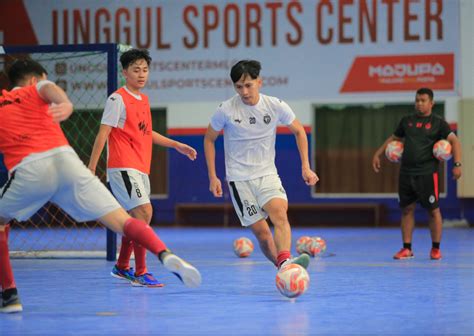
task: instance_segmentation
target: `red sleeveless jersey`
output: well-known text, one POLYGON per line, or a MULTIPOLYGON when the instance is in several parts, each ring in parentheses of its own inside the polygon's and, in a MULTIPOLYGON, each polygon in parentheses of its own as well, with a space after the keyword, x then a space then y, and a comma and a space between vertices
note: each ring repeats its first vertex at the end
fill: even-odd
POLYGON ((149 175, 150 171, 152 152, 152 122, 150 106, 147 95, 140 94, 141 100, 136 99, 123 88, 119 88, 116 93, 121 95, 125 106, 126 116, 126 120, 123 128, 113 127, 108 139, 108 148, 109 152, 108 159, 108 168, 132 168, 149 175))
POLYGON ((35 85, 15 89, 11 91, 3 90, 0 99, 0 150, 3 154, 6 167, 9 171, 18 164, 27 156, 34 153, 39 153, 53 149, 62 146, 69 144, 59 124, 54 122, 48 112, 49 104, 40 97, 35 85))

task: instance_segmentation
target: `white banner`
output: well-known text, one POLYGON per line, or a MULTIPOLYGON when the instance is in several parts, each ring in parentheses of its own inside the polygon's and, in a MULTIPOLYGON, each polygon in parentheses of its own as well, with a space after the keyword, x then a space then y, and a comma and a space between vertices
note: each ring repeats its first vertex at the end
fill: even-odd
MULTIPOLYGON (((33 34, 38 44, 75 44, 116 42, 149 49, 153 60, 147 91, 153 104, 164 104, 174 102, 215 101, 227 99, 233 92, 229 71, 232 64, 241 59, 256 59, 262 62, 262 74, 266 93, 290 100, 303 99, 335 99, 344 95, 368 95, 379 92, 400 92, 413 91, 420 86, 429 86, 446 95, 455 95, 458 89, 459 27, 459 0, 378 0, 334 1, 320 0, 292 1, 181 1, 154 1, 140 0, 127 2, 79 0, 60 1, 54 0, 24 0, 24 7, 31 24, 33 34)), ((13 32, 8 21, 0 24, 6 44, 19 44, 21 34, 29 34, 28 29, 13 32)), ((75 84, 76 87, 93 87, 100 82, 75 84)), ((101 64, 89 65, 91 71, 99 71, 101 64)), ((20 20, 21 13, 17 13, 10 20, 20 20)), ((10 5, 1 3, 0 8, 10 5)), ((14 11, 21 11, 20 5, 14 11)))

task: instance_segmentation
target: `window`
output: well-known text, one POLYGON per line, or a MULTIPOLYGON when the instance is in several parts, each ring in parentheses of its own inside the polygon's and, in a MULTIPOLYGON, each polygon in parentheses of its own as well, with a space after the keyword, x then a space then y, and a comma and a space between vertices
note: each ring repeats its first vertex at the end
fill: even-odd
MULTIPOLYGON (((377 174, 372 170, 372 157, 375 151, 396 128, 400 119, 413 111, 414 103, 398 104, 321 105, 315 106, 314 130, 315 166, 320 180, 316 186, 317 194, 370 194, 395 194, 398 190, 398 180, 399 164, 390 163, 383 155, 381 172, 377 174)), ((444 104, 440 103, 433 106, 433 113, 444 116, 444 104)), ((444 181, 444 164, 441 170, 440 181, 444 181)), ((440 192, 445 191, 445 183, 440 183, 440 192)))

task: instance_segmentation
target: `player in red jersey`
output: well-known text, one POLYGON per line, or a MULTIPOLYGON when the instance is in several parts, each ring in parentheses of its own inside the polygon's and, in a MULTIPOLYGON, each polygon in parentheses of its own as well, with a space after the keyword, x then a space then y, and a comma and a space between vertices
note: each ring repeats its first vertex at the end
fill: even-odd
MULTIPOLYGON (((152 218, 152 206, 150 200, 150 182, 149 177, 153 144, 175 149, 192 160, 196 159, 197 152, 189 146, 166 137, 152 130, 152 119, 148 97, 141 92, 146 84, 149 74, 149 67, 151 59, 147 50, 141 49, 131 49, 121 55, 120 60, 123 69, 122 73, 126 81, 125 85, 113 93, 107 100, 102 118, 101 125, 92 150, 89 168, 94 174, 97 164, 106 142, 108 146, 107 173, 107 178, 111 191, 123 208, 129 212, 132 217, 143 220, 149 224, 152 218)), ((164 286, 146 268, 146 252, 145 248, 132 242, 128 237, 123 236, 118 260, 111 273, 115 277, 131 281, 132 285, 136 286, 159 287, 164 286), (135 256, 135 271, 129 266, 132 249, 135 256)))
POLYGON ((78 221, 98 219, 110 229, 125 236, 143 246, 156 255, 167 269, 177 275, 186 286, 198 286, 202 280, 198 270, 168 250, 166 246, 147 223, 131 217, 119 204, 102 183, 90 171, 82 162, 70 146, 59 125, 73 113, 73 106, 64 91, 52 82, 47 80, 47 71, 38 63, 31 60, 21 60, 15 62, 8 71, 9 80, 14 87, 11 91, 3 91, 0 97, 0 151, 4 156, 4 160, 9 173, 9 179, 0 191, 0 282, 2 290, 2 304, 0 312, 10 313, 22 311, 22 306, 20 302, 9 258, 8 241, 9 221, 15 219, 22 221, 28 219, 48 201, 55 203, 78 221))

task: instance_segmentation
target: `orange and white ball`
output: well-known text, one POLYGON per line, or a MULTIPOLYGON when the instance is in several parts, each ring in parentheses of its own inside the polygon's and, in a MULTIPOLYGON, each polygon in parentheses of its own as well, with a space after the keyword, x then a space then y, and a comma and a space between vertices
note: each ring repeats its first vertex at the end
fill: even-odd
POLYGON ((317 236, 313 237, 312 236, 312 240, 316 242, 319 246, 320 250, 320 253, 318 254, 324 253, 326 251, 327 247, 326 241, 322 238, 317 236))
POLYGON ((296 243, 296 250, 298 254, 307 253, 309 254, 308 248, 308 244, 311 240, 311 237, 307 236, 303 236, 299 238, 296 243))
POLYGON ((448 140, 439 140, 434 144, 433 149, 433 153, 434 157, 438 159, 440 161, 446 161, 452 158, 452 147, 448 140))
POLYGON ((250 256, 254 249, 254 246, 251 240, 245 237, 240 237, 242 238, 235 239, 233 243, 233 248, 235 253, 238 257, 243 258, 250 256))
POLYGON ((396 163, 400 162, 403 152, 404 148, 404 144, 399 141, 395 140, 388 143, 385 149, 385 155, 389 161, 396 163))
POLYGON ((289 264, 282 267, 278 272, 276 276, 276 286, 280 293, 285 296, 289 298, 295 298, 305 293, 309 286, 310 278, 306 270, 301 266, 297 264, 289 264))

